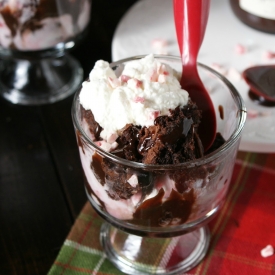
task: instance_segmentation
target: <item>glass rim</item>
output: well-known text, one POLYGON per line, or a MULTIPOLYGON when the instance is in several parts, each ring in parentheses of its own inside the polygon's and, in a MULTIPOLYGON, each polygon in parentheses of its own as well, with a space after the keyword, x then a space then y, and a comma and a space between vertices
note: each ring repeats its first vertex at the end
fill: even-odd
MULTIPOLYGON (((244 127, 247 113, 246 108, 244 102, 242 98, 232 83, 228 80, 222 75, 213 69, 208 66, 198 62, 198 66, 203 69, 212 73, 225 84, 231 93, 236 104, 238 108, 236 119, 238 120, 238 126, 225 143, 220 147, 214 151, 200 158, 182 163, 176 164, 145 164, 137 162, 127 160, 119 157, 111 153, 106 152, 94 143, 85 132, 79 122, 76 113, 76 107, 78 103, 79 99, 79 95, 82 87, 79 88, 74 97, 71 111, 72 115, 73 123, 75 127, 81 134, 84 138, 88 145, 89 145, 103 156, 119 164, 138 169, 155 170, 171 170, 187 168, 203 165, 208 163, 216 159, 232 147, 239 138, 244 127)), ((131 61, 138 60, 145 57, 147 55, 137 55, 110 63, 110 68, 126 62, 131 61)), ((180 61, 180 57, 172 55, 158 55, 154 54, 154 57, 158 59, 166 59, 180 61)))

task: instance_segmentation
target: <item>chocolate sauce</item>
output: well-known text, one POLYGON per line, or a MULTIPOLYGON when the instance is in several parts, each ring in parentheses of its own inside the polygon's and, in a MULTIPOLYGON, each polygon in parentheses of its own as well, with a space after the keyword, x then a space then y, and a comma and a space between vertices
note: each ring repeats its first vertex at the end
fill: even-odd
POLYGON ((243 73, 243 76, 245 80, 250 87, 249 96, 252 100, 262 105, 267 106, 275 106, 275 65, 264 65, 262 66, 257 66, 246 69, 243 73))
POLYGON ((152 140, 152 136, 150 136, 145 138, 144 138, 142 142, 138 145, 138 152, 141 154, 143 154, 153 147, 154 143, 155 142, 151 142, 152 140))
MULTIPOLYGON (((240 0, 230 0, 231 7, 233 11, 237 18, 250 27, 251 27, 257 30, 269 33, 275 33, 275 21, 274 19, 270 19, 258 16, 257 15, 247 11, 240 7, 240 0)), ((261 1, 262 3, 260 4, 264 5, 265 3, 264 2, 266 1, 261 1)))
POLYGON ((103 160, 101 156, 99 154, 95 153, 92 157, 91 169, 92 169, 95 175, 95 176, 99 182, 103 185, 105 184, 105 173, 102 168, 102 164, 103 160))
POLYGON ((16 35, 16 31, 18 27, 19 23, 17 19, 14 17, 12 12, 8 6, 1 11, 1 14, 4 20, 11 32, 11 35, 14 36, 16 35))
POLYGON ((225 140, 222 135, 218 132, 216 135, 215 139, 211 147, 207 152, 207 154, 211 153, 216 150, 220 147, 225 143, 225 140))
POLYGON ((187 136, 191 128, 194 129, 192 128, 193 124, 193 119, 191 118, 187 118, 185 117, 183 121, 182 135, 185 137, 187 136))
POLYGON ((197 180, 201 180, 202 182, 201 186, 205 185, 207 180, 208 170, 207 168, 203 166, 197 167, 196 166, 193 168, 184 169, 174 171, 169 174, 169 177, 175 182, 176 190, 181 194, 183 194, 187 190, 191 188, 193 188, 193 183, 197 181, 197 180))
POLYGON ((82 140, 80 131, 77 130, 76 132, 77 142, 78 146, 82 149, 83 154, 85 154, 84 145, 82 140))
POLYGON ((256 103, 262 106, 269 107, 273 107, 275 106, 275 102, 266 100, 264 97, 260 96, 259 96, 250 90, 249 89, 248 94, 249 98, 256 103))
POLYGON ((94 153, 90 166, 95 176, 99 182, 103 185, 107 185, 107 192, 110 197, 115 200, 124 199, 128 199, 132 197, 132 195, 137 193, 141 188, 140 186, 134 187, 129 184, 128 180, 132 175, 133 172, 128 169, 129 168, 122 166, 124 165, 117 164, 106 158, 101 157, 98 153, 94 153))
POLYGON ((222 119, 223 121, 224 117, 224 110, 223 106, 219 105, 218 108, 221 120, 222 119))
POLYGON ((165 193, 163 189, 160 189, 157 195, 154 197, 145 201, 137 208, 133 218, 134 219, 130 221, 133 223, 155 227, 171 226, 181 224, 187 221, 191 213, 192 206, 195 200, 193 190, 188 191, 182 195, 172 189, 170 196, 163 202, 162 200, 165 193))

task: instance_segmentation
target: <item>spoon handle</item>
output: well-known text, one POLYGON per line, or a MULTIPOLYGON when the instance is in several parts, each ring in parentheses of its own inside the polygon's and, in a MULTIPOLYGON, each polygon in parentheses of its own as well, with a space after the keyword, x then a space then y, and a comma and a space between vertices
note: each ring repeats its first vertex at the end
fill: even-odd
POLYGON ((210 0, 174 0, 174 14, 177 38, 180 50, 183 65, 188 67, 193 66, 196 62, 198 53, 203 40, 206 28, 209 12, 210 4, 210 0))
POLYGON ((194 101, 202 112, 202 117, 198 132, 205 150, 206 151, 209 149, 216 135, 216 121, 215 112, 212 101, 199 76, 197 68, 197 58, 205 33, 210 7, 210 0, 174 0, 174 17, 177 36, 182 62, 182 75, 180 83, 182 88, 188 91, 191 99, 194 101))

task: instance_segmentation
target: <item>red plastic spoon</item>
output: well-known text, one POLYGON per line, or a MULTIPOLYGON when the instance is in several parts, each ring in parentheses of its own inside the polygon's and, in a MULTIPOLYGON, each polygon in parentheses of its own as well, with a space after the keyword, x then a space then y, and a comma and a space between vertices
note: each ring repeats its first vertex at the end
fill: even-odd
POLYGON ((205 152, 207 151, 214 141, 216 134, 216 117, 212 101, 199 76, 197 69, 197 58, 199 50, 203 40, 207 23, 210 4, 210 0, 174 0, 174 16, 177 36, 183 67, 182 71, 181 84, 182 88, 188 91, 191 99, 193 100, 202 111, 202 119, 198 130, 205 152))

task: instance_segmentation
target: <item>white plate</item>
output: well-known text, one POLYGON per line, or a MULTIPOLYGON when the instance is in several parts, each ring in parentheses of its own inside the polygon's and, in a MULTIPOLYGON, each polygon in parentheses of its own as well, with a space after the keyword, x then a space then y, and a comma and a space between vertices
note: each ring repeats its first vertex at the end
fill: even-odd
MULTIPOLYGON (((217 63, 225 76, 230 80, 240 93, 245 101, 248 112, 248 117, 240 145, 240 150, 258 152, 275 152, 275 107, 265 107, 259 106, 251 101, 248 97, 248 86, 241 77, 241 72, 245 69, 253 65, 275 63, 275 59, 268 59, 263 56, 268 51, 274 51, 275 41, 275 36, 271 34, 267 34, 253 29, 245 25, 237 19, 233 13, 229 4, 229 0, 212 0, 211 4, 209 20, 204 40, 200 52, 198 60, 202 63, 212 67, 217 63), (247 51, 243 54, 237 53, 236 49, 237 45, 241 45, 247 51)), ((157 39, 168 42, 166 46, 161 48, 161 51, 168 54, 179 55, 178 44, 177 46, 173 15, 173 0, 141 0, 134 5, 130 9, 123 17, 117 27, 112 44, 112 58, 114 61, 131 56, 150 53, 159 51, 152 42, 157 39)))

